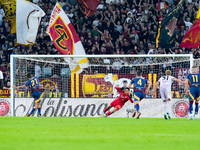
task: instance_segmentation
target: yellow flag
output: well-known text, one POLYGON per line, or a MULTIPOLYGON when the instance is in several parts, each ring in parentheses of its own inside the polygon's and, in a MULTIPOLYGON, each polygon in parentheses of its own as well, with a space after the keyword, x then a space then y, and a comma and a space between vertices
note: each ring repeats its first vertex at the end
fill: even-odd
POLYGON ((0 2, 3 6, 3 7, 5 14, 5 18, 10 21, 11 21, 11 34, 16 33, 16 0, 0 0, 0 2))
POLYGON ((11 22, 11 32, 10 30, 11 34, 17 33, 16 32, 16 18, 14 18, 11 22))

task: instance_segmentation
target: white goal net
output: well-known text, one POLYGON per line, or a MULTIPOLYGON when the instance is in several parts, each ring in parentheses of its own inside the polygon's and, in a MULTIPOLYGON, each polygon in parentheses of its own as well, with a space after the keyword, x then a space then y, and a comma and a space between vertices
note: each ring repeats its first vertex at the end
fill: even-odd
MULTIPOLYGON (((152 82, 153 86, 154 86, 156 82, 165 72, 165 70, 172 70, 172 75, 184 81, 190 69, 193 64, 193 59, 192 54, 186 54, 184 55, 114 55, 90 55, 86 56, 89 61, 89 66, 84 69, 82 73, 76 74, 70 72, 69 65, 64 58, 68 58, 72 56, 64 55, 14 55, 11 56, 11 86, 14 85, 18 86, 20 85, 24 85, 27 80, 26 74, 30 73, 34 76, 38 77, 40 81, 40 89, 42 93, 42 98, 112 98, 116 96, 116 92, 113 87, 116 85, 123 86, 123 81, 127 81, 128 84, 131 79, 135 77, 138 69, 142 69, 142 76, 152 82)), ((15 98, 31 98, 31 91, 27 88, 18 90, 11 90, 11 98, 13 102, 13 108, 15 108, 15 98)), ((172 98, 184 98, 184 89, 183 84, 173 83, 172 88, 172 98)), ((157 92, 156 97, 158 98, 160 97, 159 92, 157 92)), ((148 98, 151 98, 151 95, 147 95, 148 98)), ((79 56, 74 56, 72 57, 81 57, 79 56)))

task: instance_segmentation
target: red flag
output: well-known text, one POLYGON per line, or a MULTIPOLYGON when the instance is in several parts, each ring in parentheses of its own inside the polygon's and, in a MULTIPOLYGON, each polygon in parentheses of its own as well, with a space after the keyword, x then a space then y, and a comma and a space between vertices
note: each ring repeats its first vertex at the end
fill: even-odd
POLYGON ((180 46, 180 47, 189 48, 187 49, 193 48, 197 49, 199 47, 200 43, 200 19, 198 19, 193 25, 190 29, 185 35, 180 46))
POLYGON ((72 73, 81 73, 83 69, 88 67, 88 59, 83 55, 86 55, 82 44, 72 24, 67 16, 59 4, 58 2, 52 11, 48 27, 47 28, 47 32, 49 35, 55 46, 59 52, 60 54, 67 55, 81 55, 81 57, 71 58, 64 58, 69 64, 70 69, 72 73))
POLYGON ((93 15, 94 14, 99 3, 99 0, 75 0, 76 2, 76 3, 82 12, 89 17, 93 15))

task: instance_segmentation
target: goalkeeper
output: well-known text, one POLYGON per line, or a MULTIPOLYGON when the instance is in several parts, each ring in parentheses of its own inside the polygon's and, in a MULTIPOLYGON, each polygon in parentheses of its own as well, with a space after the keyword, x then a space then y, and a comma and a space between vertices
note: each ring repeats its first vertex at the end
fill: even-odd
POLYGON ((107 117, 117 111, 123 107, 123 106, 128 100, 132 103, 133 103, 132 96, 130 94, 130 89, 126 87, 126 88, 123 89, 125 90, 122 90, 118 87, 116 85, 115 89, 119 92, 120 92, 120 93, 119 97, 112 102, 111 103, 104 111, 103 117, 107 117), (109 111, 113 106, 114 108, 114 110, 113 111, 109 111))

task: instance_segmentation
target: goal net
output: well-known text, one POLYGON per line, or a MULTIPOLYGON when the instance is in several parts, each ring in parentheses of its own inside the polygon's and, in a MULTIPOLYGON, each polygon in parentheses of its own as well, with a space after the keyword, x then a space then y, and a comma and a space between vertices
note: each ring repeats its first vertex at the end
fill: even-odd
MULTIPOLYGON (((173 76, 184 81, 190 69, 193 64, 193 59, 192 54, 187 54, 183 55, 94 55, 87 55, 89 62, 89 66, 83 69, 82 73, 71 73, 69 64, 64 59, 72 57, 72 56, 66 55, 11 55, 11 86, 14 85, 18 86, 20 85, 24 85, 27 80, 26 74, 30 73, 34 76, 38 77, 40 81, 40 89, 42 93, 42 98, 112 98, 117 96, 117 92, 114 90, 114 86, 123 86, 125 80, 128 84, 131 79, 135 77, 138 69, 142 69, 142 76, 150 81, 154 86, 157 80, 162 76, 163 76, 166 70, 171 70, 173 76)), ((28 87, 24 89, 14 90, 12 88, 11 95, 13 113, 14 115, 15 102, 15 98, 31 98, 31 92, 28 87)), ((180 98, 184 97, 184 85, 177 83, 173 83, 172 88, 172 98, 180 98)), ((159 92, 157 90, 156 94, 156 98, 160 98, 159 92)), ((147 95, 148 98, 151 98, 151 95, 147 95)), ((79 56, 73 56, 74 57, 81 57, 79 56)))

